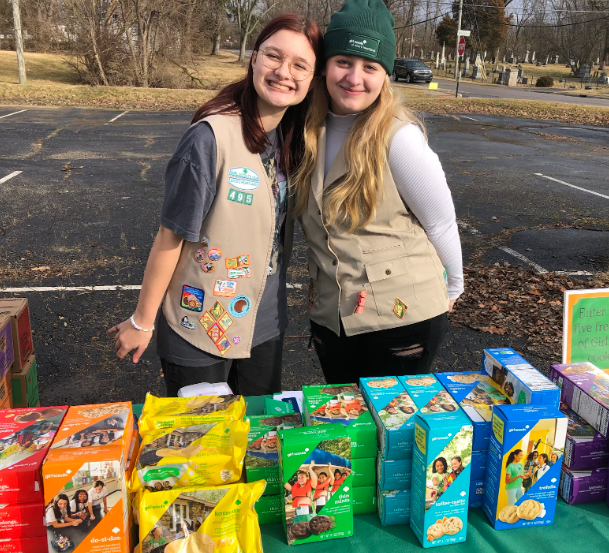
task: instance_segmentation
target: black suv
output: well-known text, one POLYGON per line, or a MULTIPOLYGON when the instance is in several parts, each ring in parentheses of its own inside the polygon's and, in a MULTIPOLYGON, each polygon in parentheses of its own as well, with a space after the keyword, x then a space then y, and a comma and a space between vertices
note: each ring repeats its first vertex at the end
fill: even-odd
POLYGON ((401 58, 395 60, 393 75, 394 80, 397 81, 402 78, 407 82, 424 81, 428 83, 432 80, 433 76, 431 68, 426 65, 419 59, 409 59, 401 58))

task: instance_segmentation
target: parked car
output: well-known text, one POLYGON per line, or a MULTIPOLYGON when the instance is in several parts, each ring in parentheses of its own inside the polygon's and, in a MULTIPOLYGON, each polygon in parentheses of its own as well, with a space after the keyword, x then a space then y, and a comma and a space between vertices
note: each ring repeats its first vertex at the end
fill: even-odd
POLYGON ((433 78, 433 74, 431 68, 426 65, 419 59, 412 59, 400 58, 395 60, 393 75, 394 80, 404 79, 407 82, 424 81, 429 83, 433 78))

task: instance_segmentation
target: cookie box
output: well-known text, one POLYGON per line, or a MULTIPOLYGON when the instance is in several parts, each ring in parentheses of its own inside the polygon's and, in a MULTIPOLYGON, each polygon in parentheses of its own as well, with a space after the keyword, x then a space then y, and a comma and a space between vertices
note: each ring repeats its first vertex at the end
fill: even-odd
POLYGON ((558 408, 548 405, 495 406, 492 420, 493 430, 488 455, 488 463, 484 486, 483 509, 495 529, 507 529, 534 526, 545 526, 553 523, 567 428, 567 418, 558 408), (550 460, 554 453, 557 460, 551 465, 550 460))
POLYGON ((158 492, 143 491, 139 506, 139 537, 142 552, 151 552, 164 551, 202 553, 221 551, 241 551, 249 553, 263 553, 258 515, 254 507, 264 491, 264 481, 233 484, 217 487, 191 487, 158 492), (167 544, 165 548, 160 547, 167 544))
POLYGON ((572 471, 567 468, 563 464, 560 480, 559 495, 570 505, 602 501, 607 494, 609 469, 605 467, 596 469, 572 471))
POLYGON ((382 491, 401 490, 406 490, 411 488, 412 470, 412 459, 392 460, 386 460, 379 454, 376 463, 376 471, 378 488, 382 491))
POLYGON ((0 314, 0 378, 4 378, 5 376, 10 370, 14 360, 14 354, 12 333, 11 320, 7 315, 0 314))
POLYGON ((550 377, 561 389, 561 398, 572 410, 585 420, 604 437, 609 438, 609 375, 589 362, 570 364, 557 364, 551 366, 550 377))
POLYGON ((303 386, 303 419, 307 426, 311 426, 335 423, 343 425, 351 441, 351 459, 376 457, 377 451, 376 426, 367 405, 355 383, 342 385, 319 385, 303 386))
MULTIPOLYGON (((484 480, 485 476, 488 450, 477 451, 472 451, 471 466, 471 481, 480 480, 484 480)), ((475 428, 474 430, 474 437, 475 435, 475 428)))
POLYGON ((370 458, 361 458, 351 459, 351 467, 353 478, 353 487, 365 487, 374 486, 376 483, 376 474, 375 470, 376 462, 376 457, 370 458))
POLYGON ((281 482, 284 493, 282 521, 286 535, 288 546, 352 536, 353 532, 353 505, 352 501, 353 479, 351 471, 351 443, 346 427, 339 423, 279 430, 279 450, 281 482))
POLYGON ((372 486, 358 487, 353 487, 352 490, 353 514, 358 515, 362 514, 373 513, 377 511, 376 502, 376 488, 373 484, 372 486))
POLYGON ((469 508, 478 508, 482 507, 484 491, 484 480, 474 480, 472 479, 470 483, 469 500, 469 508))
POLYGON ((29 357, 34 351, 30 321, 30 316, 28 302, 27 298, 5 298, 0 300, 0 315, 8 315, 11 321, 12 331, 12 337, 14 357, 13 372, 20 372, 27 362, 29 357))
POLYGON ((292 413, 279 415, 263 415, 247 416, 244 420, 250 424, 247 448, 245 454, 245 469, 247 481, 266 480, 267 485, 263 495, 276 495, 280 493, 279 474, 279 463, 277 439, 277 433, 280 428, 302 427, 301 415, 292 413))
POLYGON ((568 417, 567 438, 563 460, 563 464, 568 468, 572 470, 577 470, 597 468, 604 468, 609 466, 609 440, 603 436, 588 424, 584 419, 563 403, 559 409, 568 417))
POLYGON ((255 509, 258 515, 259 523, 262 524, 281 523, 283 510, 281 505, 283 498, 283 494, 279 495, 266 495, 266 491, 255 503, 255 509))
POLYGON ((474 429, 473 450, 487 450, 490 437, 492 412, 493 406, 499 404, 511 404, 512 402, 497 383, 484 371, 471 371, 469 372, 457 372, 439 373, 435 375, 440 382, 458 403, 472 422, 474 429))
POLYGON ((19 372, 11 371, 11 387, 13 406, 17 408, 25 408, 39 405, 39 394, 36 355, 31 355, 25 363, 19 372))
POLYGON ((3 539, 0 539, 0 553, 48 553, 48 539, 46 535, 43 537, 3 539))
POLYGON ((519 404, 544 404, 558 407, 560 400, 560 392, 559 388, 515 351, 510 348, 483 349, 482 369, 500 386, 512 403, 519 404))
POLYGON ((14 409, 0 411, 0 503, 27 503, 43 501, 42 485, 40 471, 44 459, 62 420, 67 410, 67 406, 59 407, 14 409))
POLYGON ((381 525, 385 526, 403 524, 408 524, 410 519, 411 507, 411 490, 390 490, 384 491, 377 488, 377 510, 381 525))
POLYGON ((0 539, 15 538, 32 538, 46 536, 47 532, 44 523, 44 506, 42 501, 33 503, 11 504, 0 505, 0 539))

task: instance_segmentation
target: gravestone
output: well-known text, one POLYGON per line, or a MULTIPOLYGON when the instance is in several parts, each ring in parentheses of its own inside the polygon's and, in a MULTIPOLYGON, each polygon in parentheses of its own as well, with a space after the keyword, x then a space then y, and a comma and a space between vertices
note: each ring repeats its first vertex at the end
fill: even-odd
POLYGON ((522 67, 520 66, 518 66, 517 78, 517 82, 522 82, 523 75, 524 71, 522 67))
POLYGON ((444 67, 445 70, 446 68, 446 63, 445 48, 445 44, 443 44, 441 58, 441 62, 444 67))
POLYGON ((535 63, 536 61, 536 53, 534 50, 531 58, 531 63, 535 63))
POLYGON ((437 51, 436 56, 435 68, 438 69, 440 65, 440 53, 438 52, 437 51))
POLYGON ((469 73, 470 65, 470 61, 469 57, 465 57, 464 71, 463 72, 462 76, 467 77, 469 73))
POLYGON ((602 72, 599 77, 598 82, 600 84, 609 84, 609 77, 607 73, 606 72, 602 72))
POLYGON ((577 74, 577 77, 583 80, 589 80, 590 78, 590 65, 588 64, 584 64, 580 66, 580 67, 577 74))
POLYGON ((524 63, 529 63, 529 50, 526 50, 525 58, 524 59, 524 63))
POLYGON ((506 57, 504 54, 502 58, 502 63, 504 63, 505 65, 506 61, 506 57))
POLYGON ((508 86, 516 86, 518 81, 518 71, 511 69, 513 68, 508 68, 506 72, 505 84, 508 86))
POLYGON ((553 64, 554 62, 554 64, 558 64, 559 62, 559 55, 555 55, 554 58, 553 64))
POLYGON ((544 65, 547 65, 549 61, 550 56, 548 55, 547 55, 544 65))
POLYGON ((598 66, 600 62, 600 58, 601 57, 597 56, 596 61, 596 65, 598 66))

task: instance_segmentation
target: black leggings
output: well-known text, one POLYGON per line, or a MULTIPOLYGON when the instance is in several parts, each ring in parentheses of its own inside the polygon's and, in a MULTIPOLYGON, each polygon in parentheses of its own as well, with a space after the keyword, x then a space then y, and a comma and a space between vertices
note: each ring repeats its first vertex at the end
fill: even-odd
POLYGON ((311 321, 311 329, 313 342, 327 383, 332 384, 359 382, 359 378, 366 377, 397 375, 412 375, 432 372, 432 364, 448 327, 447 314, 445 313, 430 319, 409 325, 347 337, 341 322, 340 337, 328 328, 311 321))

